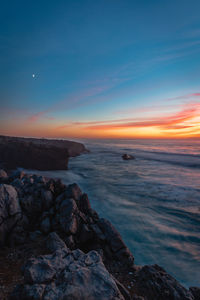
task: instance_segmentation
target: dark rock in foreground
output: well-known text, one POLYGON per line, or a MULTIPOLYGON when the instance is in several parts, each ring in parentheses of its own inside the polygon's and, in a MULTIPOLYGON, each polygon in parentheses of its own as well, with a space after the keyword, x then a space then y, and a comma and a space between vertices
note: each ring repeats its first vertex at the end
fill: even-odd
POLYGON ((154 299, 161 300, 166 299, 170 300, 177 299, 184 300, 188 300, 199 299, 193 297, 192 293, 186 289, 178 282, 164 270, 164 269, 157 265, 153 265, 151 266, 145 266, 139 269, 136 273, 134 288, 136 293, 141 296, 145 299, 152 300, 156 300, 154 299))
MULTIPOLYGON (((87 195, 82 192, 77 184, 66 186, 59 180, 48 179, 41 176, 29 175, 22 172, 15 172, 8 177, 5 172, 1 172, 0 183, 0 247, 20 247, 24 249, 24 253, 29 252, 28 261, 23 261, 24 265, 22 273, 21 284, 17 285, 10 297, 11 300, 54 300, 61 299, 93 300, 97 299, 114 300, 122 299, 129 300, 195 300, 199 299, 200 288, 191 287, 188 291, 158 265, 140 267, 134 266, 134 259, 118 232, 110 222, 98 216, 97 212, 92 209, 87 195), (41 244, 40 255, 34 256, 34 246, 41 244), (128 288, 131 293, 128 292, 124 285, 128 288)), ((20 257, 20 251, 15 258, 20 257)))
POLYGON ((66 249, 59 250, 52 254, 30 259, 24 267, 24 278, 25 284, 17 287, 11 296, 11 300, 39 299, 48 300, 50 299, 55 300, 67 299, 76 300, 80 299, 83 300, 113 300, 111 299, 120 300, 124 300, 124 299, 117 286, 113 277, 108 272, 105 267, 99 254, 95 251, 90 251, 89 253, 85 254, 80 250, 69 251, 66 247, 66 249))
POLYGON ((135 157, 131 155, 127 154, 123 154, 122 156, 123 160, 131 160, 135 159, 135 157))
POLYGON ((22 167, 27 169, 50 170, 63 170, 67 169, 68 165, 68 161, 69 157, 77 156, 87 151, 84 145, 80 143, 76 142, 61 140, 40 139, 30 138, 9 137, 5 136, 0 136, 0 162, 4 168, 9 169, 14 169, 18 167, 22 167))

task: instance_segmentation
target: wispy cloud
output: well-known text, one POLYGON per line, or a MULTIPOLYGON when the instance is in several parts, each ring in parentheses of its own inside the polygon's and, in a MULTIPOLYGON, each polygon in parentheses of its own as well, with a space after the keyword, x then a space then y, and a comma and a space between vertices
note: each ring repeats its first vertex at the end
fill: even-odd
POLYGON ((199 129, 200 131, 200 124, 195 122, 195 118, 200 117, 200 102, 194 102, 192 103, 188 103, 183 105, 182 109, 176 113, 170 114, 163 116, 156 116, 153 118, 134 118, 118 119, 97 121, 85 122, 72 122, 62 126, 57 127, 56 130, 61 130, 78 127, 78 128, 96 132, 100 131, 104 132, 109 131, 116 131, 124 129, 133 129, 140 128, 145 131, 145 128, 157 128, 161 132, 169 132, 178 134, 182 133, 186 130, 190 130, 190 132, 195 131, 199 129))

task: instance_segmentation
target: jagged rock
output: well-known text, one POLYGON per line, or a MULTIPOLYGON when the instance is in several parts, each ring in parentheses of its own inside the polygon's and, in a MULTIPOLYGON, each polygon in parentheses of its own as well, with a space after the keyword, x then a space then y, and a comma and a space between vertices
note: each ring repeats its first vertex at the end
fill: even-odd
POLYGON ((16 190, 11 185, 1 184, 0 187, 0 245, 5 245, 7 237, 10 234, 20 221, 22 217, 22 212, 20 207, 18 198, 16 190))
POLYGON ((96 251, 92 251, 85 255, 81 250, 76 250, 71 253, 62 250, 51 255, 41 256, 37 258, 33 258, 28 261, 24 268, 24 275, 25 285, 18 286, 16 290, 12 294, 11 299, 14 300, 32 299, 37 300, 53 300, 69 299, 72 300, 123 300, 125 299, 119 290, 115 281, 105 268, 100 256, 96 251), (31 296, 35 298, 30 298, 31 296))
POLYGON ((187 290, 171 276, 169 274, 168 275, 164 269, 157 265, 153 265, 151 266, 145 266, 141 268, 138 272, 136 277, 136 281, 134 285, 134 289, 137 295, 145 298, 143 299, 152 300, 194 300, 194 298, 191 292, 187 290))
POLYGON ((200 288, 198 287, 190 287, 189 290, 192 294, 194 298, 194 300, 200 300, 200 288))
POLYGON ((70 198, 71 199, 64 199, 61 203, 58 210, 59 214, 59 221, 61 229, 67 234, 70 235, 70 234, 74 234, 77 232, 78 226, 77 218, 76 218, 75 214, 78 210, 76 203, 74 199, 70 198))
POLYGON ((63 240, 55 233, 57 232, 51 232, 48 236, 46 240, 46 248, 52 252, 52 253, 56 251, 57 250, 62 249, 64 249, 62 248, 67 249, 67 247, 63 240))
POLYGON ((69 185, 66 190, 65 194, 67 198, 73 198, 76 202, 78 204, 82 195, 82 192, 79 186, 75 183, 74 183, 70 185, 69 185))
POLYGON ((122 264, 129 265, 133 265, 134 261, 134 259, 132 255, 126 246, 121 237, 119 233, 109 221, 103 218, 101 218, 97 223, 100 228, 105 236, 107 242, 110 246, 115 255, 119 260, 122 264))
POLYGON ((87 194, 83 194, 81 197, 80 202, 80 210, 85 213, 87 213, 91 208, 90 202, 89 201, 88 196, 87 194))

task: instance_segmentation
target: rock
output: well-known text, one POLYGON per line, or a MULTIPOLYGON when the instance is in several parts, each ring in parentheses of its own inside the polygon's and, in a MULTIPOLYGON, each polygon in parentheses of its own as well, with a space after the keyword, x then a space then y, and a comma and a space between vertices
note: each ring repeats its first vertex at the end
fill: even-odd
POLYGON ((67 198, 72 198, 76 201, 77 205, 78 205, 82 195, 82 192, 79 186, 75 183, 70 185, 69 185, 66 190, 65 194, 67 198))
POLYGON ((109 221, 103 218, 101 218, 97 223, 100 228, 105 236, 107 242, 110 246, 115 255, 121 263, 127 265, 132 266, 134 262, 134 259, 132 255, 126 246, 121 237, 119 233, 109 221))
POLYGON ((61 203, 58 210, 59 214, 59 217, 58 217, 61 229, 68 235, 77 233, 78 225, 77 219, 75 214, 78 210, 76 203, 74 199, 70 198, 71 199, 64 199, 61 203))
POLYGON ((24 229, 22 225, 23 224, 18 224, 20 225, 16 225, 13 229, 11 233, 9 234, 8 238, 8 242, 9 246, 13 246, 11 247, 18 245, 24 244, 27 236, 27 232, 24 229))
POLYGON ((14 172, 13 170, 10 176, 10 177, 12 180, 16 179, 20 179, 21 180, 25 175, 24 171, 19 170, 15 170, 14 172))
POLYGON ((88 242, 89 241, 93 239, 94 235, 93 231, 90 229, 89 228, 86 224, 83 224, 81 228, 81 230, 80 235, 78 241, 79 239, 79 243, 83 243, 83 244, 88 242))
POLYGON ((4 181, 8 179, 8 176, 6 172, 2 169, 0 169, 0 182, 4 181))
POLYGON ((66 170, 68 166, 68 158, 70 157, 79 155, 87 151, 84 145, 80 143, 70 141, 62 140, 39 139, 29 138, 10 137, 6 136, 0 136, 0 159, 2 164, 8 169, 15 169, 18 167, 22 167, 27 169, 50 170, 66 170))
POLYGON ((178 300, 195 300, 191 292, 187 290, 171 276, 169 274, 168 275, 164 269, 157 265, 153 265, 151 266, 145 266, 141 268, 138 272, 136 277, 136 281, 134 285, 134 289, 139 297, 141 296, 148 300, 171 300, 169 299, 178 300))
POLYGON ((62 249, 64 249, 62 248, 67 249, 67 247, 63 240, 58 236, 56 232, 51 232, 48 236, 46 240, 46 248, 52 252, 52 253, 56 251, 57 250, 62 249))
POLYGON ((22 217, 22 212, 20 207, 18 198, 16 190, 11 185, 1 184, 0 185, 0 246, 5 245, 5 244, 9 234, 10 235, 15 227, 19 224, 22 217))
POLYGON ((40 225, 40 228, 43 233, 46 234, 50 232, 51 225, 49 217, 47 217, 43 219, 40 225))
POLYGON ((90 226, 94 233, 95 233, 95 237, 99 240, 101 241, 105 241, 106 238, 102 231, 97 224, 91 224, 90 226))
POLYGON ((90 202, 89 201, 88 196, 87 194, 83 194, 81 197, 80 202, 80 210, 85 213, 87 213, 91 208, 90 202))
POLYGON ((42 205, 44 210, 48 210, 52 207, 53 203, 53 195, 51 191, 49 190, 44 190, 44 188, 41 192, 42 201, 42 205))
POLYGON ((42 232, 38 230, 37 231, 31 232, 29 233, 29 237, 31 241, 36 241, 42 236, 42 232))
POLYGON ((64 229, 64 230, 67 235, 71 235, 72 233, 72 235, 76 234, 76 233, 78 229, 78 222, 76 217, 74 216, 69 220, 68 221, 63 229, 64 229))
POLYGON ((24 268, 24 277, 25 283, 30 284, 46 283, 47 282, 53 279, 54 275, 56 274, 56 270, 52 265, 50 259, 48 259, 48 256, 41 256, 41 257, 29 259, 27 263, 24 268))
POLYGON ((198 287, 190 287, 189 290, 192 294, 194 298, 194 300, 200 300, 200 288, 198 287))
POLYGON ((72 235, 65 237, 65 242, 68 248, 73 249, 75 248, 75 244, 74 239, 72 235))
POLYGON ((139 296, 135 295, 133 295, 132 300, 145 300, 144 297, 139 296))
POLYGON ((12 294, 12 300, 27 299, 42 300, 62 300, 60 299, 81 300, 123 300, 125 299, 119 290, 113 278, 106 269, 99 254, 95 251, 91 251, 87 254, 84 254, 81 250, 76 250, 71 253, 66 253, 65 251, 55 252, 54 254, 50 255, 41 256, 37 258, 33 258, 28 261, 24 268, 24 276, 25 284, 20 286, 17 292, 12 294), (33 298, 29 298, 31 294, 33 298))
POLYGON ((131 300, 130 294, 129 293, 127 289, 115 278, 114 279, 116 284, 119 290, 123 296, 125 300, 131 300))
POLYGON ((45 285, 43 284, 36 284, 34 285, 27 285, 25 286, 21 285, 17 285, 12 293, 9 298, 9 300, 42 300, 43 292, 44 294, 45 285))
POLYGON ((127 154, 123 154, 122 156, 123 160, 131 160, 135 159, 135 157, 131 155, 127 154))

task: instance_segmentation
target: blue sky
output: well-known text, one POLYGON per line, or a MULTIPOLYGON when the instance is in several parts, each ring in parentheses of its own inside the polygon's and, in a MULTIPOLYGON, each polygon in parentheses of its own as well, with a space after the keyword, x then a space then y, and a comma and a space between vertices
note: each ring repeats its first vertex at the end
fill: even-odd
POLYGON ((1 130, 3 134, 47 136, 79 136, 78 132, 82 131, 82 136, 88 136, 88 130, 84 131, 84 123, 127 119, 131 118, 135 121, 152 118, 156 119, 160 115, 167 117, 169 113, 174 114, 185 110, 185 105, 191 104, 197 108, 196 118, 199 112, 200 70, 200 1, 129 1, 125 0, 87 1, 18 1, 8 1, 1 4, 0 18, 1 22, 0 33, 0 66, 0 80, 1 130), (83 123, 77 130, 71 125, 78 122, 83 123), (168 98, 177 98, 169 102, 168 98), (62 126, 65 131, 58 131, 62 126))

